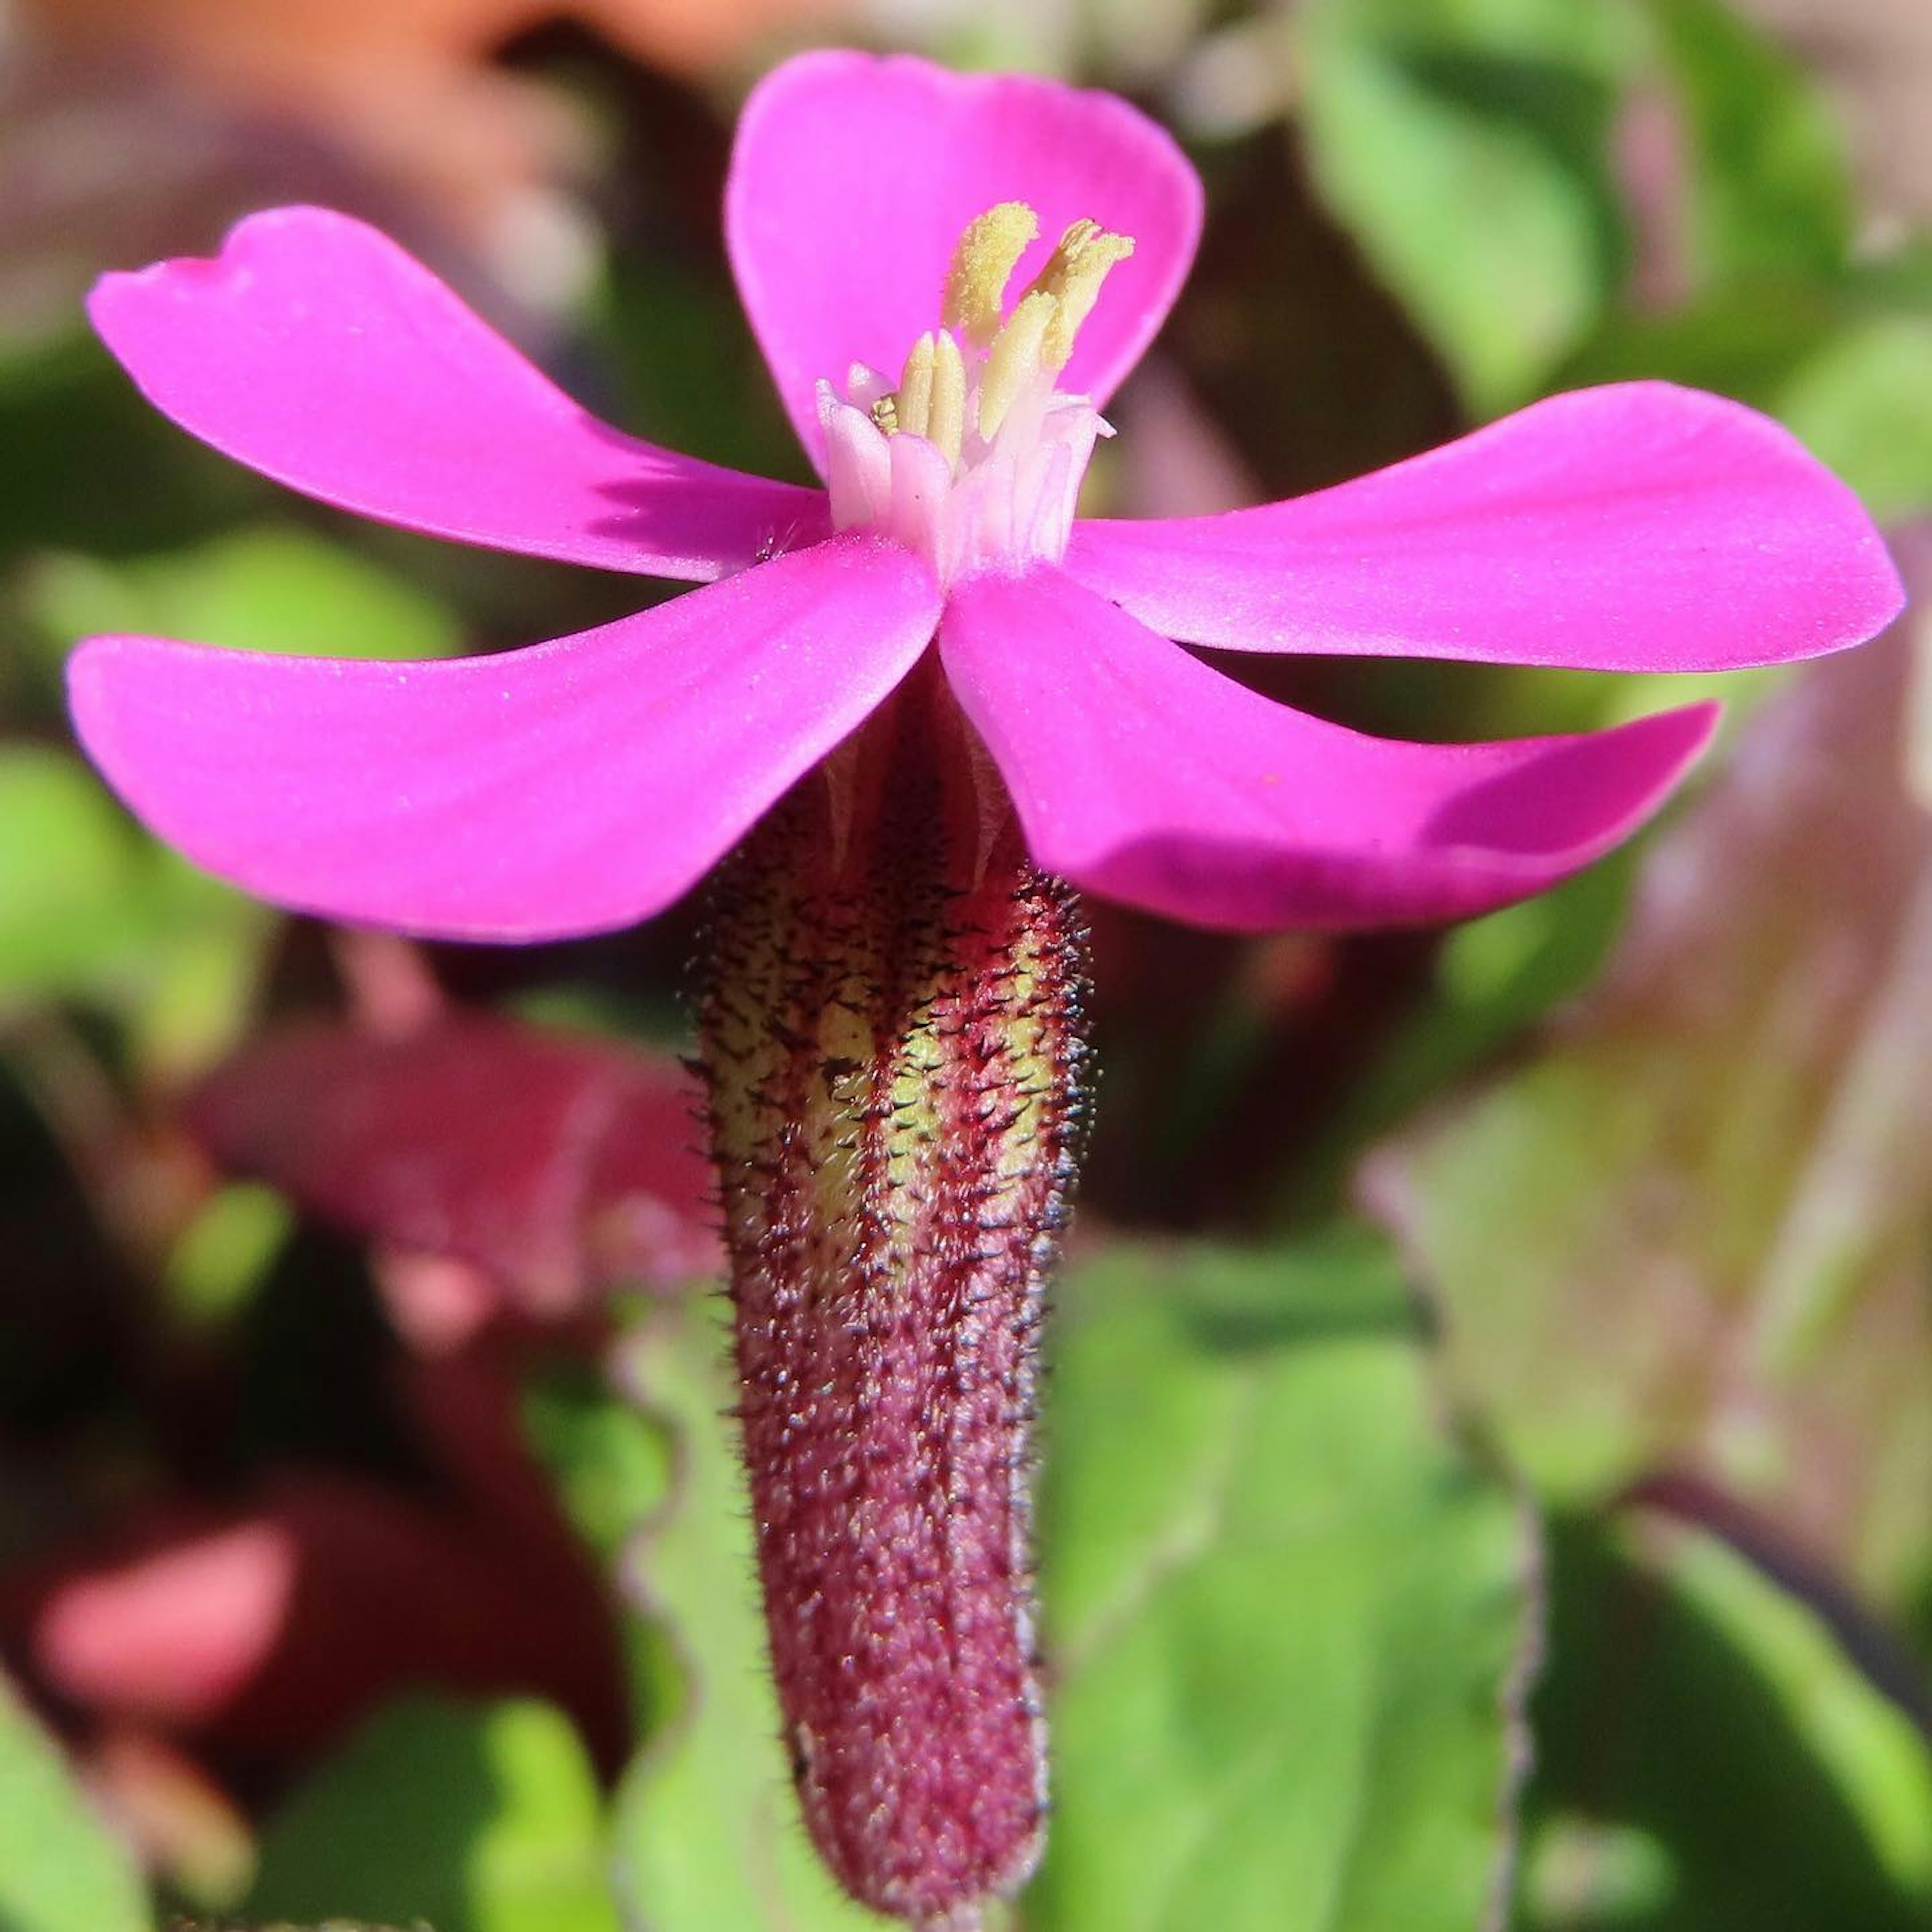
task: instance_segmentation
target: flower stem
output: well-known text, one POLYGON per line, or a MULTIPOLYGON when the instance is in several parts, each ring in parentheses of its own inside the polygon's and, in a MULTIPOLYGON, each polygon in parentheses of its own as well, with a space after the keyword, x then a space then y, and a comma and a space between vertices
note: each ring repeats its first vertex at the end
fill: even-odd
POLYGON ((923 1925, 971 1924, 975 1901, 1017 1888, 1039 1856, 1046 1769, 1028 1555, 1029 1437, 1042 1287, 1065 1217, 1082 1131, 1083 938, 1070 894, 1031 867, 1010 812, 937 674, 922 671, 828 766, 804 782, 752 834, 719 880, 700 1027, 730 1258, 742 1430, 772 1654, 796 1780, 812 1836, 842 1885, 862 1902, 923 1925))

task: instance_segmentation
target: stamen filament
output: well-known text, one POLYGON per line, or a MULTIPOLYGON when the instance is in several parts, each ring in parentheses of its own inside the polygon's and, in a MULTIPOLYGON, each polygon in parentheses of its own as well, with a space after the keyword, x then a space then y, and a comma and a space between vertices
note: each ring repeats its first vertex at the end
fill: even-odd
POLYGON ((922 334, 907 357, 896 400, 896 428, 902 432, 922 436, 928 435, 934 374, 934 342, 932 333, 922 334))
POLYGON ((1043 346, 1058 308, 1053 295, 1036 290, 1025 295, 992 344, 979 389, 977 431, 982 440, 990 442, 1016 400, 1040 374, 1043 364, 1043 346))
POLYGON ((942 328, 934 339, 927 428, 925 433, 957 472, 962 454, 966 408, 967 378, 964 361, 957 342, 950 332, 942 328))

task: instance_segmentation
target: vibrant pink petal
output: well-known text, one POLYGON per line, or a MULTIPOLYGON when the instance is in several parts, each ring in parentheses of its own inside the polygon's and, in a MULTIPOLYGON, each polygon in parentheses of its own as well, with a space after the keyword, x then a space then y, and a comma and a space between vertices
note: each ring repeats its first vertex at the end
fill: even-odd
POLYGON ((1537 404, 1454 443, 1372 475, 1298 500, 1212 517, 1147 523, 1091 522, 1076 526, 1066 570, 1166 635, 1234 649, 1426 656, 1624 670, 1720 670, 1815 655, 1867 638, 1897 614, 1904 594, 1883 545, 1855 496, 1776 424, 1738 404, 1666 384, 1646 382, 1579 392, 1537 404))
POLYGON ((1060 386, 1104 402, 1156 332, 1186 273, 1199 233, 1202 199, 1198 177, 1167 134, 1117 98, 1022 76, 958 76, 913 58, 830 52, 807 55, 783 65, 753 92, 740 120, 725 202, 726 236, 746 307, 800 435, 815 457, 823 447, 812 386, 821 377, 842 385, 854 360, 896 374, 918 334, 937 326, 950 254, 968 221, 997 202, 1022 200, 1040 214, 1045 236, 1022 262, 1016 286, 1023 287, 1066 225, 1084 215, 1136 240, 1136 253, 1111 274, 1060 386))
POLYGON ((1381 741, 1315 718, 1251 693, 1056 572, 1044 568, 1024 578, 984 574, 956 588, 940 637, 942 654, 954 691, 1008 782, 1034 855, 1045 868, 1097 893, 1200 925, 1228 929, 1372 926, 1466 916, 1544 890, 1616 844, 1656 806, 1710 734, 1716 707, 1701 705, 1582 736, 1444 746, 1381 741))
POLYGON ((274 657, 130 636, 92 640, 73 658, 70 689, 78 731, 98 765, 140 818, 200 864, 261 896, 337 918, 436 936, 525 941, 616 928, 658 910, 692 886, 780 794, 870 712, 916 660, 931 638, 940 597, 926 566, 898 548, 856 534, 793 554, 608 626, 501 656, 409 664, 274 657))
POLYGON ((338 506, 442 537, 614 568, 700 580, 823 534, 826 518, 820 494, 739 474, 633 440, 582 410, 412 257, 374 230, 338 213, 298 206, 255 215, 235 228, 218 259, 183 258, 102 279, 88 304, 95 327, 150 400, 198 437, 277 480, 338 506))

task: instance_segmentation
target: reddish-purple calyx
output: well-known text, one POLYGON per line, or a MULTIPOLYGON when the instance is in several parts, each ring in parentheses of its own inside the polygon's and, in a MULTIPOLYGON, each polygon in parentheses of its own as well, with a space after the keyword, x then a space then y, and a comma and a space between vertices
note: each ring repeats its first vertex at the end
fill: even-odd
POLYGON ((1081 938, 1070 895, 1031 867, 1008 814, 984 818, 963 732, 938 679, 917 680, 826 774, 808 780, 740 852, 719 884, 703 1031, 730 1252, 743 1435, 773 1660, 794 1772, 811 1833, 841 1881, 862 1900, 924 1925, 968 1924, 975 1901, 1017 1887, 1038 1856, 1046 1769, 1027 1549, 1028 1437, 1042 1286, 1066 1212, 1082 1119, 1081 938))

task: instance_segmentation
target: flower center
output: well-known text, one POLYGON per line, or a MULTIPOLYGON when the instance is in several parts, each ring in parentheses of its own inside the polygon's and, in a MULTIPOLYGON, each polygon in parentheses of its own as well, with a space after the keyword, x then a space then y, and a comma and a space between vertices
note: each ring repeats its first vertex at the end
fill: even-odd
POLYGON ((927 556, 944 583, 978 568, 1064 555, 1078 491, 1096 436, 1113 434, 1085 396, 1061 393, 1054 386, 1111 267, 1132 251, 1133 242, 1084 218, 1066 229, 1044 268, 1006 314, 1005 295, 1021 254, 1039 234, 1038 216, 1025 204, 1010 201, 988 209, 969 224, 955 252, 944 290, 941 327, 920 336, 906 357, 898 383, 860 363, 851 365, 842 399, 828 380, 817 386, 834 526, 878 528, 927 556))

